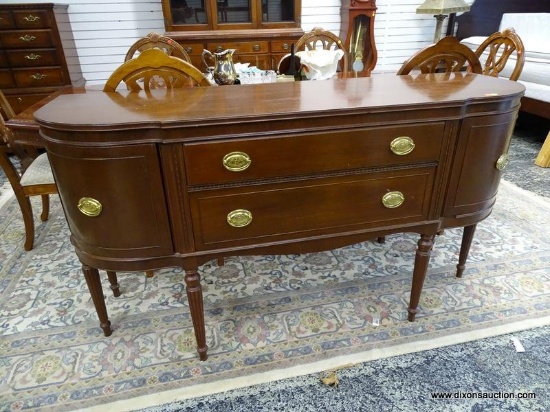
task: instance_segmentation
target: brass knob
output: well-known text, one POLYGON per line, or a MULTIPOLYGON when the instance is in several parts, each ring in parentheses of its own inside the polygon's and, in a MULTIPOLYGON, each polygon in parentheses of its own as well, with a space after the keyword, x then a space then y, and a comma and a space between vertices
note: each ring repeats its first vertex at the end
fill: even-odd
POLYGON ((250 224, 252 220, 252 214, 250 211, 243 209, 237 209, 230 212, 227 216, 227 221, 230 226, 235 227, 244 227, 250 224))
POLYGON ((291 49, 290 48, 289 44, 285 43, 282 45, 282 49, 286 51, 287 50, 291 49))
POLYGON ((399 155, 406 155, 410 153, 414 150, 415 146, 413 139, 407 136, 401 136, 392 140, 390 144, 390 149, 394 154, 399 155))
POLYGON ((402 193, 398 191, 393 191, 385 194, 382 198, 382 202, 385 207, 390 208, 396 208, 402 205, 405 199, 403 193, 402 193))
POLYGON ((226 169, 230 171, 237 172, 244 171, 250 166, 251 162, 249 155, 243 152, 232 152, 225 155, 223 159, 223 164, 226 169))
POLYGON ((185 47, 185 51, 190 54, 193 52, 193 48, 189 46, 187 47, 185 47))
POLYGON ((499 170, 504 170, 507 165, 508 165, 509 161, 509 155, 507 154, 502 154, 498 159, 496 163, 496 168, 499 170))
POLYGON ((82 197, 79 201, 77 205, 78 209, 85 215, 91 217, 97 217, 101 213, 102 209, 102 204, 98 200, 88 197, 82 197))
POLYGON ((254 52, 255 51, 259 51, 261 50, 261 46, 259 44, 255 44, 253 47, 254 52))
POLYGON ((33 36, 26 34, 28 35, 22 36, 20 36, 19 39, 23 41, 28 42, 35 40, 36 38, 37 37, 33 36))

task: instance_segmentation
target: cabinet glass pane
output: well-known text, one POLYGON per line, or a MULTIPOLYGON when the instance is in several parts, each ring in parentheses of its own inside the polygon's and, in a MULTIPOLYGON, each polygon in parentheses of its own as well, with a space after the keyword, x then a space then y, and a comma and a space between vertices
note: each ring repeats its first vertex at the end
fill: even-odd
POLYGON ((251 22, 251 13, 250 0, 216 0, 218 19, 218 23, 247 23, 251 22))
POLYGON ((262 10, 262 22, 281 22, 294 21, 294 0, 261 0, 262 10))
POLYGON ((206 8, 204 0, 170 0, 171 9, 173 24, 177 25, 190 24, 207 24, 207 17, 206 8))

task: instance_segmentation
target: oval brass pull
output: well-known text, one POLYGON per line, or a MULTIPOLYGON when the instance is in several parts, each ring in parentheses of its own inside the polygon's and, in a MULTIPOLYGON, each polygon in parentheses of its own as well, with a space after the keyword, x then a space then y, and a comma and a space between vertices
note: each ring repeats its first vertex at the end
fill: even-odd
POLYGON ((28 42, 35 40, 36 38, 37 37, 33 36, 27 34, 27 35, 19 37, 19 39, 23 41, 28 42))
POLYGON ((261 46, 259 44, 255 44, 253 47, 254 52, 255 51, 259 51, 261 50, 261 46))
POLYGON ((37 60, 41 58, 41 55, 36 54, 32 53, 28 55, 24 55, 26 56, 23 58, 30 60, 37 60))
POLYGON ((397 155, 406 155, 410 153, 414 150, 415 146, 413 139, 407 136, 401 136, 392 140, 390 144, 390 148, 393 153, 397 155))
POLYGON ((507 165, 508 165, 509 161, 509 155, 507 154, 502 154, 498 159, 496 163, 496 168, 499 170, 504 170, 507 165))
POLYGON ((40 20, 40 17, 31 15, 30 15, 26 17, 24 17, 24 21, 25 20, 29 22, 34 22, 40 20))
POLYGON ((242 152, 232 152, 225 155, 223 159, 223 164, 226 169, 230 171, 237 172, 246 170, 250 166, 251 160, 247 153, 242 152))
POLYGON ((97 200, 93 198, 87 197, 82 197, 79 201, 77 205, 78 209, 85 215, 91 217, 97 217, 101 213, 102 209, 102 204, 97 200))
POLYGON ((36 80, 41 80, 45 78, 47 76, 44 74, 40 73, 36 73, 31 76, 31 77, 36 80))
POLYGON ((385 207, 390 208, 396 208, 402 205, 405 199, 403 193, 398 191, 393 191, 385 194, 382 198, 382 202, 385 207))
POLYGON ((287 50, 291 49, 290 48, 289 44, 285 43, 282 45, 282 49, 286 51, 287 50))
POLYGON ((225 49, 221 46, 216 46, 218 47, 214 50, 218 53, 220 53, 225 49))
POLYGON ((187 53, 191 53, 193 52, 193 48, 189 46, 187 46, 186 48, 185 46, 185 50, 187 53))
POLYGON ((238 209, 231 212, 227 215, 227 221, 231 227, 244 227, 250 224, 252 220, 252 214, 250 211, 243 209, 238 209))

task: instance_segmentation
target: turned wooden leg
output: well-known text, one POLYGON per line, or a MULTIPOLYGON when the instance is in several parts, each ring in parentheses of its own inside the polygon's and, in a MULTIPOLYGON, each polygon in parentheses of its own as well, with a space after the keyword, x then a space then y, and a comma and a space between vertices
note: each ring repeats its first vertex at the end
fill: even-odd
POLYGON ((457 266, 457 270, 456 277, 461 278, 465 268, 465 264, 468 256, 471 245, 476 228, 476 224, 464 227, 463 235, 462 240, 461 247, 459 255, 459 260, 457 266))
POLYGON ((50 204, 50 200, 49 195, 41 195, 42 203, 42 211, 40 217, 42 221, 47 221, 49 217, 50 204))
POLYGON ((423 286, 434 241, 434 235, 425 235, 423 234, 418 242, 415 260, 411 292, 410 301, 408 312, 408 319, 411 323, 414 321, 423 286))
POLYGON ((105 336, 110 336, 112 333, 111 324, 108 317, 98 269, 86 265, 82 265, 82 270, 88 286, 100 323, 100 326, 103 330, 105 336))
POLYGON ((221 257, 217 259, 217 262, 218 266, 224 266, 224 257, 221 257))
POLYGON ((207 360, 207 350, 204 319, 203 299, 202 288, 200 282, 200 276, 196 268, 195 270, 185 270, 185 276, 186 290, 190 308, 191 315, 197 343, 197 350, 201 361, 207 360))
POLYGON ((377 242, 381 244, 385 244, 386 242, 386 238, 384 235, 383 237, 379 237, 377 238, 377 242))
POLYGON ((121 294, 118 281, 116 272, 112 271, 107 271, 108 279, 110 283, 110 287, 113 292, 113 296, 118 298, 121 294))

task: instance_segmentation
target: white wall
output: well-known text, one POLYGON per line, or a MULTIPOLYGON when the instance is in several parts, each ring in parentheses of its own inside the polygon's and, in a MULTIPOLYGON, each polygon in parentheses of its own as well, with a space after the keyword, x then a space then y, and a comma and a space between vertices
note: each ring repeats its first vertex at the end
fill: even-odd
MULTIPOLYGON (((63 0, 58 3, 69 4, 68 12, 77 50, 67 52, 69 63, 78 55, 84 76, 89 84, 102 84, 120 63, 122 63, 128 47, 139 38, 152 31, 164 32, 164 25, 161 0, 63 0)), ((375 39, 378 51, 378 60, 375 72, 396 72, 403 61, 416 51, 432 42, 435 29, 435 18, 430 15, 416 15, 415 10, 424 0, 377 0, 378 9, 375 19, 375 39)), ((302 0, 302 27, 306 32, 317 25, 338 34, 340 27, 340 0, 302 0)), ((37 3, 31 0, 2 0, 2 3, 37 3)), ((69 30, 68 24, 62 24, 59 30, 69 30)), ((471 4, 474 0, 465 0, 471 4)))

